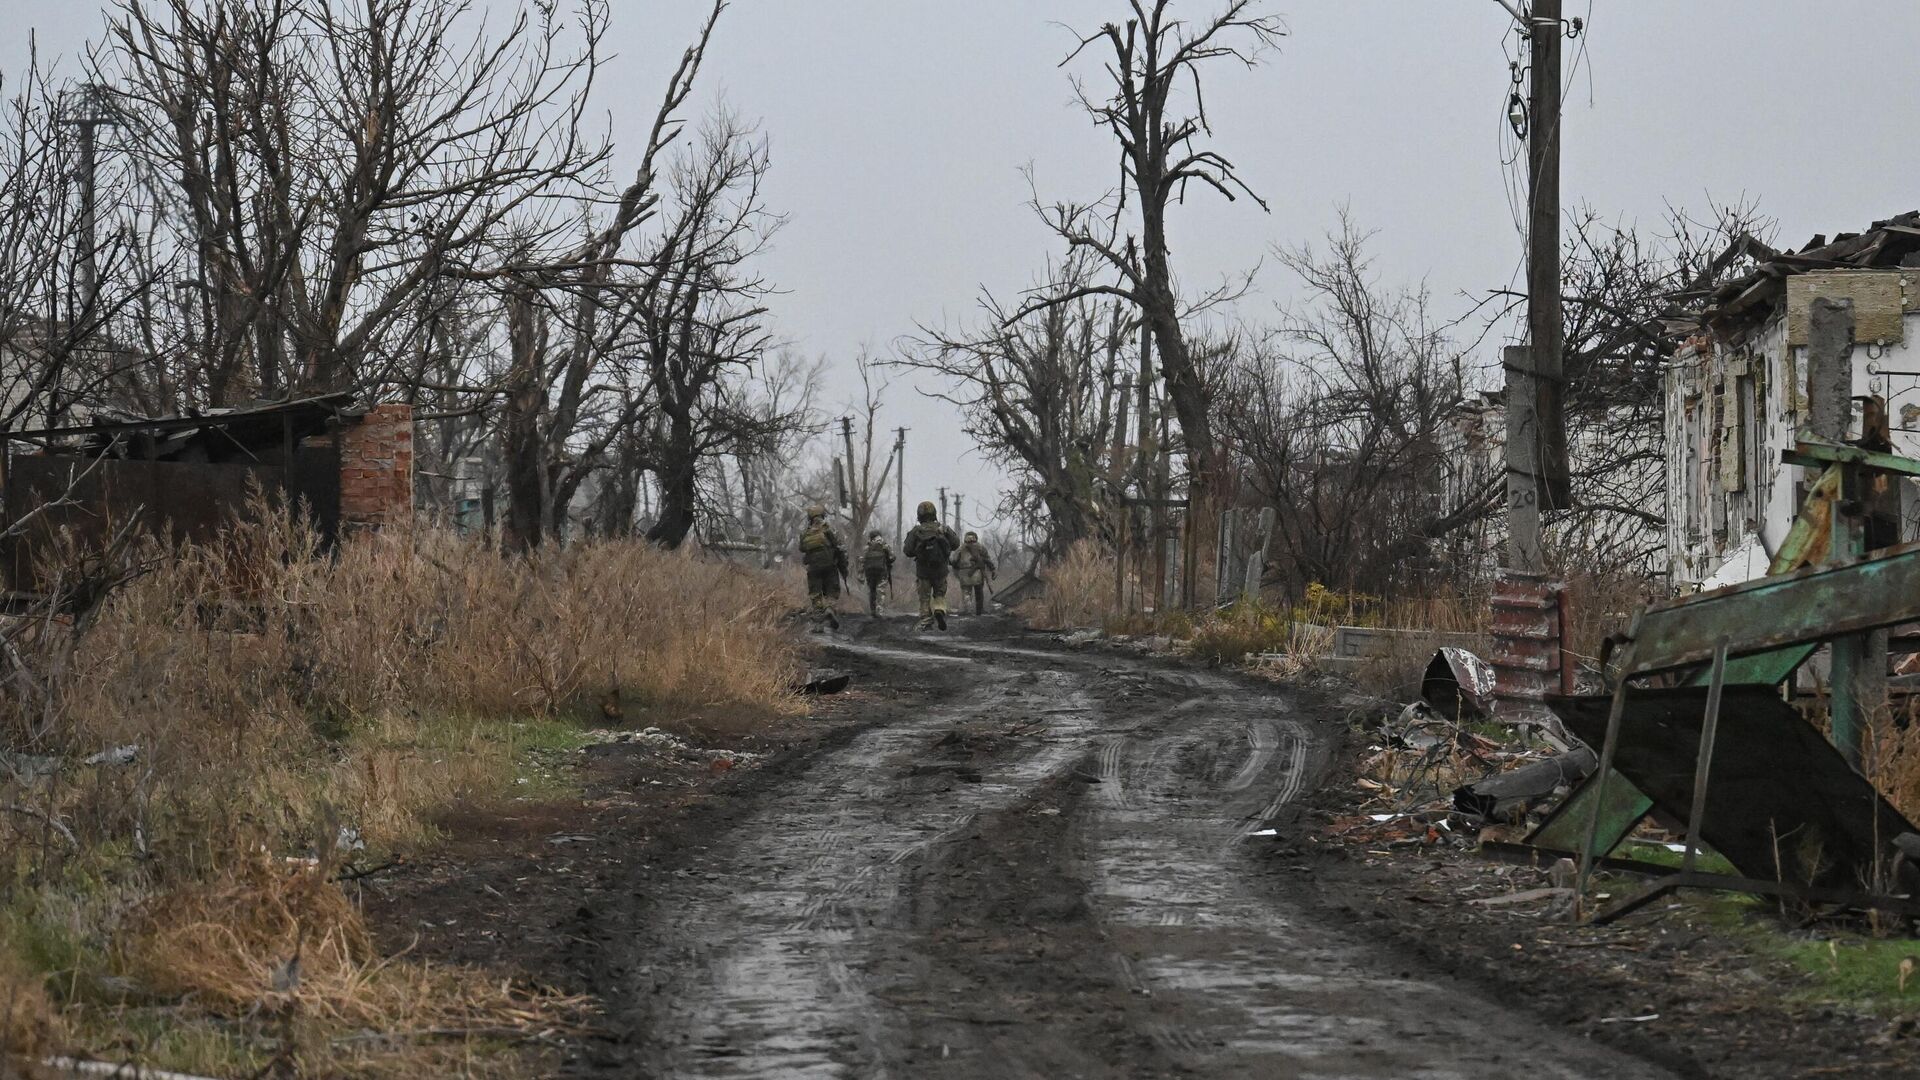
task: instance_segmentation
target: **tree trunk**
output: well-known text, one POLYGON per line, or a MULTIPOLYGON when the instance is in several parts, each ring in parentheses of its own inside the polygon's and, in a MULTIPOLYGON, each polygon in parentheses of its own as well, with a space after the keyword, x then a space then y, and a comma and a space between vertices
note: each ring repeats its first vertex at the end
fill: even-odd
POLYGON ((691 419, 677 416, 671 420, 668 443, 663 449, 663 460, 660 472, 660 502, 658 516, 647 534, 647 540, 670 549, 679 548, 694 525, 697 506, 697 453, 691 419))
POLYGON ((526 552, 538 547, 544 539, 546 472, 546 450, 539 423, 544 398, 542 381, 539 377, 533 306, 523 298, 513 297, 508 304, 511 362, 501 420, 504 468, 509 490, 503 542, 507 550, 526 552))
POLYGON ((1193 360, 1180 323, 1178 300, 1173 292, 1162 212, 1150 203, 1142 218, 1145 237, 1145 275, 1138 299, 1157 348, 1167 393, 1185 443, 1189 470, 1195 489, 1204 489, 1212 471, 1214 446, 1209 397, 1202 376, 1193 360))

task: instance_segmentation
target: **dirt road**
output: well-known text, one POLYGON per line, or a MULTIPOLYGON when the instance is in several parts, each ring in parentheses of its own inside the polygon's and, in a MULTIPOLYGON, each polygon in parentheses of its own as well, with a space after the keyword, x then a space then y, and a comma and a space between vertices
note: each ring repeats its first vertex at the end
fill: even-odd
POLYGON ((1653 1077, 1668 1073, 1482 999, 1365 940, 1364 927, 1334 925, 1290 903, 1283 871, 1257 851, 1297 829, 1288 806, 1326 767, 1333 739, 1310 708, 1267 686, 1134 660, 1051 651, 982 634, 917 638, 888 623, 835 646, 837 660, 903 695, 884 719, 799 764, 666 863, 643 869, 648 897, 625 954, 610 961, 626 984, 623 1025, 645 1034, 626 1066, 687 1077, 1474 1077, 1653 1077))

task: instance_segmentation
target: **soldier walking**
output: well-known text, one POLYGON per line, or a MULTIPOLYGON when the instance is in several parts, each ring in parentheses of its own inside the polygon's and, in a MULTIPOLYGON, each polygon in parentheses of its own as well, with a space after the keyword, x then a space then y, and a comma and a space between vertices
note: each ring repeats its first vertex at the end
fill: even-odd
POLYGON ((881 587, 883 583, 890 586, 893 578, 895 556, 879 530, 870 532, 866 549, 863 556, 863 572, 867 585, 870 617, 878 617, 881 587))
POLYGON ((976 616, 984 614, 984 589, 988 581, 995 575, 996 566, 988 550, 980 543, 977 533, 969 530, 965 535, 964 543, 953 558, 953 564, 958 574, 963 600, 971 596, 976 616))
POLYGON ((947 627, 946 621, 948 576, 951 558, 960 545, 959 538, 952 529, 938 521, 938 513, 932 501, 923 501, 917 508, 918 524, 909 533, 903 545, 903 553, 915 562, 916 590, 919 599, 921 618, 916 628, 923 630, 935 623, 944 631, 947 627))
POLYGON ((807 524, 799 539, 799 547, 807 573, 810 611, 813 617, 813 632, 820 632, 823 623, 837 630, 840 625, 832 607, 840 595, 840 583, 847 571, 848 559, 839 539, 827 522, 825 507, 816 504, 808 508, 807 524))

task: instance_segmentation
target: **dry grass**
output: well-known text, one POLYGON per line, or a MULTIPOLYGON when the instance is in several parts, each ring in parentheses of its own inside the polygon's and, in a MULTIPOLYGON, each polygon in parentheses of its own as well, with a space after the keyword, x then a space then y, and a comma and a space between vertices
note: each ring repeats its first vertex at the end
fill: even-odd
POLYGON ((6 1075, 8 1056, 31 1057, 44 1051, 57 1042, 59 1035, 58 1024, 42 978, 5 951, 0 949, 0 1075, 6 1075))
POLYGON ((1874 723, 1865 771, 1889 801, 1911 821, 1920 821, 1920 714, 1920 701, 1910 699, 1905 706, 1908 714, 1903 725, 1883 721, 1874 723))
MULTIPOLYGON (((330 557, 285 516, 265 513, 260 522, 236 525, 220 545, 169 553, 106 604, 54 685, 50 729, 35 741, 25 736, 42 713, 11 696, 0 714, 0 745, 66 762, 52 777, 23 781, 0 769, 0 800, 43 814, 0 814, 0 1034, 19 1040, 50 991, 77 1031, 111 1031, 120 1001, 104 1002, 94 988, 109 984, 187 1018, 295 1014, 324 1041, 342 1030, 406 1031, 512 1027, 560 1008, 475 973, 375 955, 356 912, 325 873, 338 829, 348 825, 378 852, 429 840, 437 813, 458 802, 509 799, 531 749, 557 746, 610 713, 782 715, 800 707, 788 690, 801 664, 783 621, 792 603, 781 583, 754 571, 630 543, 592 543, 512 561, 441 532, 398 532, 355 538, 330 557), (80 766, 77 760, 101 749, 138 746, 132 766, 80 766), (275 990, 274 975, 297 952, 303 972, 296 988, 275 990), (46 824, 49 817, 72 831, 72 843, 46 824)), ((225 1037, 150 1059, 183 1068, 231 1053, 230 1067, 252 1059, 225 1037)), ((69 628, 51 623, 23 639, 31 654, 51 665, 69 628)))
POLYGON ((1094 541, 1081 541, 1045 570, 1046 587, 1043 595, 1022 603, 1018 612, 1035 629, 1054 630, 1104 626, 1115 614, 1115 555, 1094 541))

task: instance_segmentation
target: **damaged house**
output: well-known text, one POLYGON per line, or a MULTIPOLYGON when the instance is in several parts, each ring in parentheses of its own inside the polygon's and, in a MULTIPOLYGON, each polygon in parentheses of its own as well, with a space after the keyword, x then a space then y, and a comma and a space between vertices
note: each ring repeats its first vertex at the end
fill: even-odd
MULTIPOLYGON (((1685 336, 1664 377, 1666 555, 1675 588, 1716 587, 1762 576, 1800 510, 1804 470, 1780 460, 1806 422, 1806 354, 1810 305, 1817 296, 1852 300, 1855 327, 1852 360, 1853 418, 1849 435, 1858 436, 1868 399, 1879 398, 1888 416, 1893 453, 1920 458, 1920 257, 1920 211, 1875 223, 1866 232, 1815 239, 1797 253, 1762 252, 1754 269, 1707 291, 1682 298, 1683 312, 1672 325, 1685 336)), ((1920 492, 1911 480, 1900 480, 1899 540, 1920 538, 1920 492)))
POLYGON ((413 417, 408 404, 362 406, 346 393, 159 417, 94 415, 91 423, 1 433, 0 480, 7 526, 0 535, 0 576, 9 592, 40 593, 44 557, 68 544, 94 548, 123 525, 178 542, 208 543, 224 532, 235 515, 246 515, 253 492, 287 497, 302 509, 323 544, 330 545, 341 532, 409 521, 413 512, 413 417))

